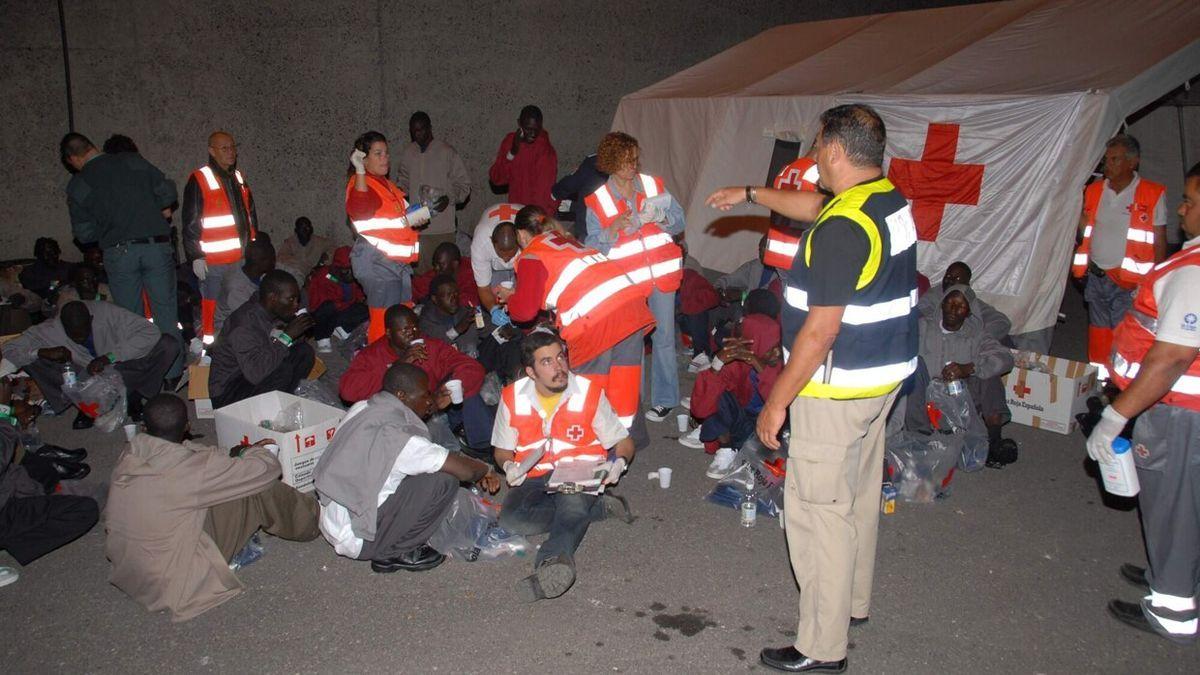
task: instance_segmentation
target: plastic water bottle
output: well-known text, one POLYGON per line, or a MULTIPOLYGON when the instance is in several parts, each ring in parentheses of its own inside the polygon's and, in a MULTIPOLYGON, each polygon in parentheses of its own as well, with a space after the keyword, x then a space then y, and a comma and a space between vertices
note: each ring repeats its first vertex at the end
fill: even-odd
POLYGON ((77 381, 77 375, 74 370, 72 362, 69 362, 63 365, 63 369, 62 378, 64 387, 68 387, 76 385, 77 381))
POLYGON ((20 435, 20 440, 22 445, 26 451, 35 451, 43 446, 43 442, 41 438, 39 430, 35 424, 30 424, 28 428, 22 431, 20 435))
POLYGON ((485 326, 485 322, 484 317, 482 311, 480 307, 476 307, 474 313, 474 319, 476 328, 482 330, 485 326))
POLYGON ((1112 448, 1116 458, 1113 462, 1099 464, 1103 481, 1106 491, 1116 496, 1131 497, 1136 496, 1140 490, 1140 486, 1132 453, 1130 441, 1122 437, 1116 437, 1112 443, 1112 448))
POLYGON ((744 527, 754 527, 756 523, 757 511, 757 500, 752 493, 746 496, 741 503, 740 508, 740 524, 744 527))

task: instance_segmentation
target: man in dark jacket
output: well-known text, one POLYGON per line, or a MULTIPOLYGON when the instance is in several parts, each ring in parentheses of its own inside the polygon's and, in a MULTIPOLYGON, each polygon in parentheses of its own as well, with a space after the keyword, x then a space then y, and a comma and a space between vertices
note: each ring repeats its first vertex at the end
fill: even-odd
MULTIPOLYGON (((61 160, 75 172, 66 189, 73 234, 81 244, 97 243, 103 252, 104 264, 114 303, 136 314, 143 313, 143 293, 148 297, 155 324, 162 333, 182 342, 178 324, 175 265, 170 244, 170 218, 177 199, 176 185, 156 167, 136 153, 102 154, 84 135, 72 132, 64 136, 60 144, 61 160)), ((167 374, 168 379, 178 377, 182 371, 182 357, 177 357, 167 374)))
POLYGON ((311 314, 297 314, 300 289, 294 277, 286 272, 275 270, 266 274, 261 281, 258 293, 229 316, 213 348, 209 387, 214 408, 219 408, 270 391, 292 392, 300 381, 311 371, 315 358, 313 348, 299 338, 315 324, 311 314), (277 325, 284 325, 282 332, 272 334, 277 325))
POLYGON ((608 175, 599 171, 596 167, 596 154, 591 154, 584 159, 573 173, 558 180, 552 188, 552 197, 561 200, 571 200, 570 211, 573 217, 572 234, 580 243, 587 238, 586 205, 583 199, 594 192, 608 181, 608 175))

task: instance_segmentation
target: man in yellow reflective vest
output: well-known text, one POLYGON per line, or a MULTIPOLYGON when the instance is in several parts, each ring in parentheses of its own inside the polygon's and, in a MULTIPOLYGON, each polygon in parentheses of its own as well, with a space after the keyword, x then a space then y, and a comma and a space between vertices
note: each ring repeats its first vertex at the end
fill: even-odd
POLYGON ((786 283, 782 319, 786 364, 757 421, 758 438, 770 448, 779 448, 778 433, 790 411, 791 436, 788 455, 784 517, 793 570, 800 587, 800 617, 795 644, 779 649, 765 648, 759 657, 766 666, 790 672, 845 670, 849 627, 867 621, 875 556, 885 423, 901 382, 917 368, 916 230, 907 201, 883 175, 882 163, 886 138, 883 120, 868 106, 856 104, 835 107, 822 113, 817 155, 821 184, 835 195, 828 202, 818 193, 748 187, 721 188, 707 199, 709 205, 726 210, 741 202, 758 203, 789 218, 815 223, 802 237, 786 283))

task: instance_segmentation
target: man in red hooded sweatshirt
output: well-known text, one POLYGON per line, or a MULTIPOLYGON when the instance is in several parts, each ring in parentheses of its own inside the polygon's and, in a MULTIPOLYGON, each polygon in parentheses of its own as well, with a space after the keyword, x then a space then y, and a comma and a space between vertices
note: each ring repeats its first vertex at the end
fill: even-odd
POLYGON ((542 128, 543 114, 537 106, 527 105, 520 112, 517 131, 508 133, 501 143, 494 161, 489 170, 489 181, 498 188, 508 186, 508 202, 539 206, 552 215, 557 211, 559 202, 553 198, 551 191, 557 176, 557 155, 547 132, 542 128))

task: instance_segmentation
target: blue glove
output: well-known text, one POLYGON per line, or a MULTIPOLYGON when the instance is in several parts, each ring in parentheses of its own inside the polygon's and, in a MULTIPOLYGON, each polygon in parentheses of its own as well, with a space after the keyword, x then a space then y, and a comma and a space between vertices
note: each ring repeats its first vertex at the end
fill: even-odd
POLYGON ((494 306, 491 311, 491 322, 497 327, 502 327, 506 325, 510 325, 512 322, 505 309, 499 306, 494 306))

